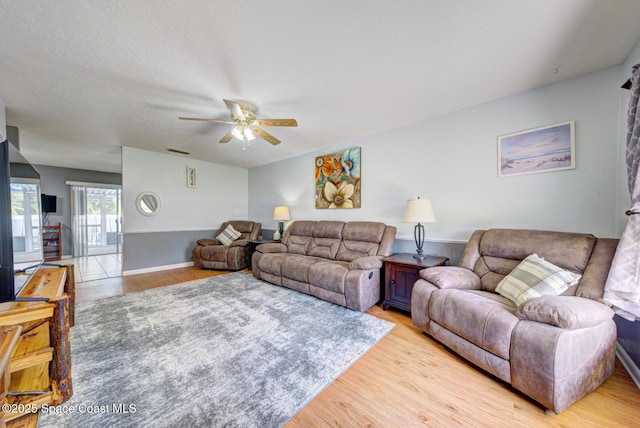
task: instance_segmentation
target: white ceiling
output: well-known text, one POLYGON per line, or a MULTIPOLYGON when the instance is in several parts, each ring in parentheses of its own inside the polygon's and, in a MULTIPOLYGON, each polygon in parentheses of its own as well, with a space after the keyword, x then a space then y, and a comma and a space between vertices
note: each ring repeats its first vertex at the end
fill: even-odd
POLYGON ((234 1, 116 0, 97 2, 81 0, 0 1, 0 98, 6 106, 7 124, 19 127, 22 152, 34 163, 115 172, 120 172, 120 146, 126 146, 166 153, 167 147, 188 151, 193 158, 249 168, 343 143, 477 104, 621 63, 640 39, 640 2, 636 0, 597 1, 593 0, 307 0, 234 1), (178 115, 229 119, 222 98, 247 101, 259 107, 258 118, 297 118, 299 127, 266 129, 284 142, 277 147, 259 139, 245 152, 237 141, 224 145, 216 143, 229 129, 229 125, 179 121, 178 115))

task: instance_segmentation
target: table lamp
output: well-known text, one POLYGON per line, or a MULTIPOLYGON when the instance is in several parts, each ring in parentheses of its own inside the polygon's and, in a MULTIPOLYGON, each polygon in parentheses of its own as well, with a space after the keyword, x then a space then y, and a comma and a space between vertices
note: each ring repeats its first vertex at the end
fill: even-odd
POLYGON ((403 217, 403 222, 416 223, 418 224, 414 227, 414 237, 417 248, 416 253, 413 257, 420 260, 424 259, 426 257, 423 253, 423 247, 425 235, 424 231, 424 227, 421 223, 423 222, 428 223, 436 222, 436 220, 431 201, 428 199, 422 199, 419 198, 408 200, 403 217))
POLYGON ((288 207, 286 206, 275 206, 273 214, 273 219, 278 221, 278 228, 274 234, 273 238, 277 241, 281 240, 284 232, 284 220, 289 220, 291 219, 288 207))

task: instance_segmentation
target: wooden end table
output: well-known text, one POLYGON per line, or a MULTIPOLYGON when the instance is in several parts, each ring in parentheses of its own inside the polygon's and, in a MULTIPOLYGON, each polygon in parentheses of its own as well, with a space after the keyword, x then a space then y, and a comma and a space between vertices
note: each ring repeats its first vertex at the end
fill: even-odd
POLYGON ((411 306, 411 295, 414 283, 419 279, 419 271, 426 268, 445 265, 449 260, 448 258, 436 256, 427 256, 423 259, 419 259, 412 257, 415 254, 405 253, 390 256, 384 259, 385 269, 385 290, 383 304, 383 310, 390 306, 410 312, 411 306))
POLYGON ((255 251, 257 246, 262 244, 269 243, 281 242, 282 241, 268 240, 248 240, 248 268, 251 269, 252 267, 252 256, 255 251))

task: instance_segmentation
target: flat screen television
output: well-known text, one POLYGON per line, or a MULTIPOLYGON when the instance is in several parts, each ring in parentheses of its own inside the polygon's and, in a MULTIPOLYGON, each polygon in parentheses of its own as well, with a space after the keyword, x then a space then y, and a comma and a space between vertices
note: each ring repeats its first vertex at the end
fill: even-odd
POLYGON ((55 213, 57 210, 57 198, 55 195, 51 195, 41 194, 41 200, 42 212, 45 213, 55 213))
POLYGON ((0 302, 16 300, 19 292, 39 265, 44 261, 42 248, 40 184, 40 176, 38 172, 20 153, 13 144, 6 140, 0 143, 0 281, 0 302))

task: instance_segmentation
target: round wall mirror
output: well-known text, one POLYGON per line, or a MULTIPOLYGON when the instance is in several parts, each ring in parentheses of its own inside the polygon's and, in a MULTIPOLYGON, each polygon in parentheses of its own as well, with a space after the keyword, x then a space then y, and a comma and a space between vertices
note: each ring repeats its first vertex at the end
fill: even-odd
POLYGON ((136 207, 140 213, 146 216, 152 216, 158 213, 161 205, 161 202, 159 196, 153 192, 145 191, 140 193, 137 197, 136 202, 136 207))

